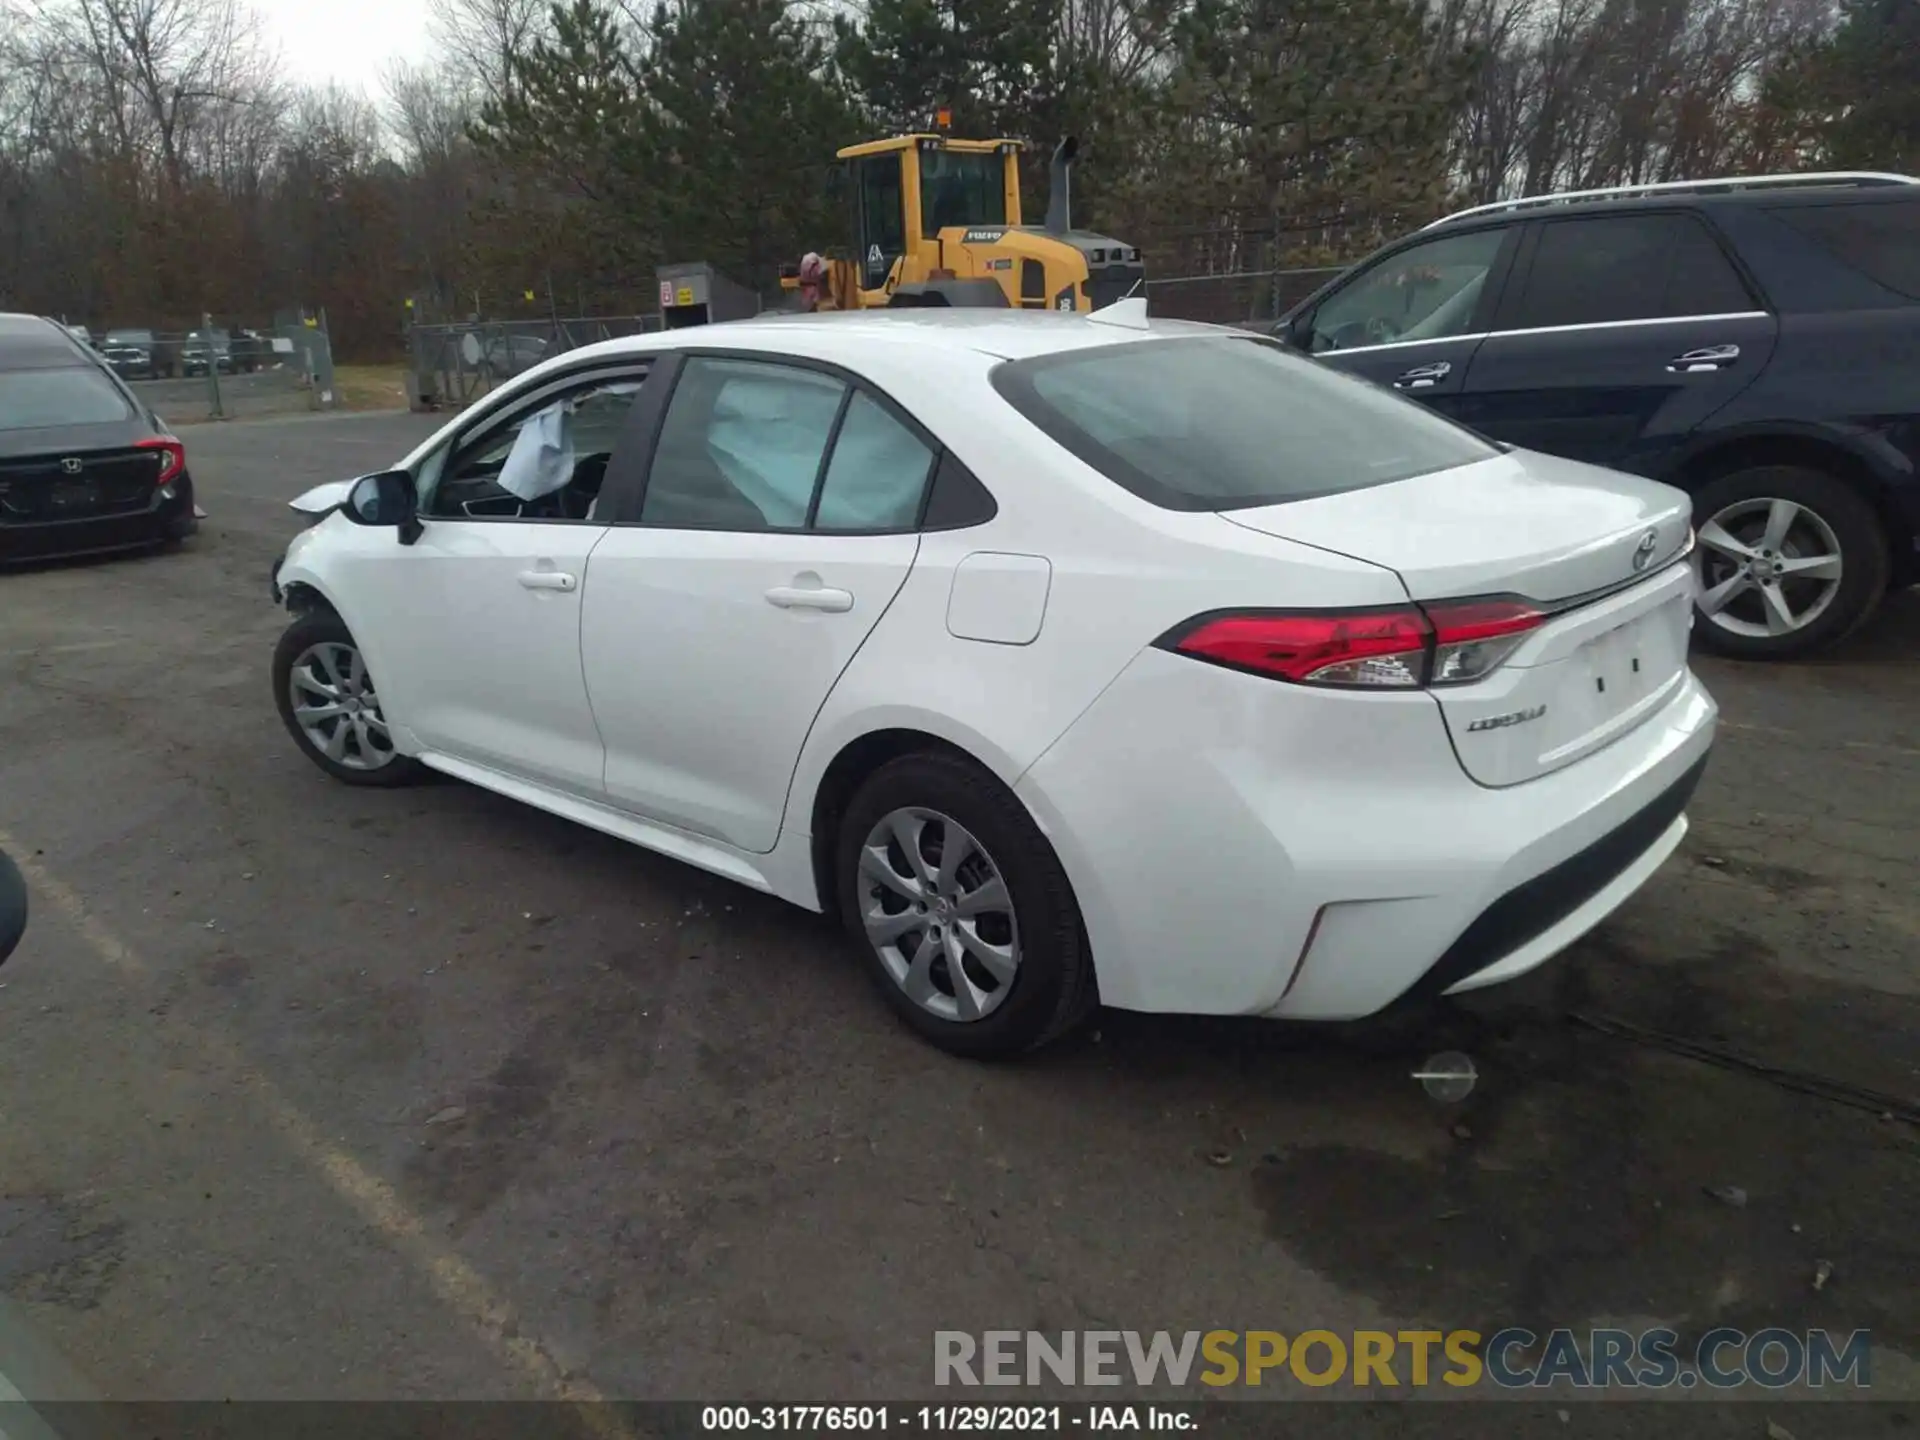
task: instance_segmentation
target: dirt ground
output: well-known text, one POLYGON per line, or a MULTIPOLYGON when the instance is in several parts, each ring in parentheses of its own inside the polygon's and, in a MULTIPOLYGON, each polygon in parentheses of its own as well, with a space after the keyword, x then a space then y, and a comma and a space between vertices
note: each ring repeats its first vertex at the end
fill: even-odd
POLYGON ((1445 1020, 1440 1037, 1473 1053, 1485 1077, 1462 1107, 1436 1106, 1408 1076, 1422 1055, 1374 1034, 1108 1015, 1086 1037, 1023 1064, 985 1068, 943 1058, 897 1028, 824 923, 717 879, 456 783, 377 793, 334 785, 297 754, 274 714, 265 664, 281 624, 266 588, 301 488, 390 462, 437 422, 395 414, 245 422, 184 432, 208 522, 184 552, 0 574, 0 845, 24 862, 36 896, 31 932, 0 978, 0 1322, 23 1324, 109 1397, 148 1398, 903 1398, 931 1395, 934 1330, 1477 1328, 1603 1324, 1872 1329, 1876 1395, 1920 1397, 1920 1128, 1594 1026, 1619 1022, 1915 1102, 1920 1090, 1920 890, 1913 881, 1920 796, 1920 595, 1901 595, 1849 649, 1818 662, 1771 668, 1700 662, 1726 720, 1682 853, 1609 924, 1536 977, 1445 1020))

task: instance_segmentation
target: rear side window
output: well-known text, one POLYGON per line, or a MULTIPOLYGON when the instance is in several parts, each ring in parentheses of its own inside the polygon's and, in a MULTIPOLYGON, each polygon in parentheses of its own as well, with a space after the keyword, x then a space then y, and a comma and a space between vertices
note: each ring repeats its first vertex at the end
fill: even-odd
POLYGON ((910 529, 917 523, 934 452, 879 403, 863 393, 854 393, 847 405, 815 506, 815 530, 910 529))
POLYGON ((1772 216, 1814 240, 1843 262, 1880 285, 1910 299, 1920 300, 1920 198, 1886 202, 1845 205, 1776 207, 1770 211, 1772 216))
POLYGON ((1502 328, 1521 329, 1741 312, 1753 309, 1753 302, 1735 269, 1700 222, 1684 214, 1645 214, 1552 221, 1543 226, 1516 308, 1500 321, 1502 328))
POLYGON ((993 371, 992 384, 1011 405, 1069 451, 1138 497, 1168 510, 1209 511, 1254 507, 1350 491, 1482 460, 1498 453, 1492 446, 1423 407, 1255 338, 1220 337, 1131 343, 1004 363, 993 371))
POLYGON ((0 372, 0 431, 111 422, 129 419, 133 412, 118 388, 104 374, 90 367, 67 368, 0 372))

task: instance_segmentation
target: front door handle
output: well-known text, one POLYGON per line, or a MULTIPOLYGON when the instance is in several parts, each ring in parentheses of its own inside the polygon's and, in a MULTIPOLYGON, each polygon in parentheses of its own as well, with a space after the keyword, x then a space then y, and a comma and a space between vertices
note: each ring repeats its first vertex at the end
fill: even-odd
POLYGON ((535 570, 520 573, 517 578, 520 585, 526 589, 571 592, 577 588, 577 577, 570 573, 548 570, 535 570))
POLYGON ((1451 371, 1450 362, 1438 361, 1414 367, 1401 375, 1393 382, 1395 388, 1408 390, 1430 388, 1449 375, 1451 371))
POLYGON ((844 590, 822 587, 779 586, 765 591, 765 597, 768 602, 781 609, 810 609, 833 613, 843 613, 851 610, 855 599, 852 593, 844 590))
POLYGON ((1729 366, 1740 357, 1740 347, 1736 344, 1722 344, 1692 350, 1677 357, 1667 365, 1667 370, 1672 373, 1702 373, 1716 371, 1729 366))

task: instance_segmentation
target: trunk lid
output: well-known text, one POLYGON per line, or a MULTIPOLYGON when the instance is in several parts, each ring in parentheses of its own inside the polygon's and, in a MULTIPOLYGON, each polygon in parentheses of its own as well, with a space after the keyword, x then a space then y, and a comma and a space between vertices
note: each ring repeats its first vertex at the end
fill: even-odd
POLYGON ((1222 514, 1241 526, 1381 564, 1395 571, 1415 601, 1501 595, 1525 598, 1549 614, 1504 664, 1480 681, 1432 689, 1464 771, 1479 783, 1497 787, 1522 783, 1572 764, 1634 728, 1660 709, 1684 680, 1693 588, 1691 568, 1678 562, 1688 546, 1691 507, 1685 494, 1655 482, 1533 452, 1514 451, 1470 466, 1343 494, 1222 514))
POLYGON ((136 513, 151 508, 163 456, 157 450, 139 447, 136 442, 151 437, 151 429, 130 420, 0 432, 0 524, 29 524, 136 513))

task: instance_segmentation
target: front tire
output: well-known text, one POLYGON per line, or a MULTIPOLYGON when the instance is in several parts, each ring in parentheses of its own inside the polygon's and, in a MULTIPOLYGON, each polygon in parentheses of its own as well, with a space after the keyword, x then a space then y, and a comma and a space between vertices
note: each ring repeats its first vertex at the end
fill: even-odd
POLYGON ((1097 1001, 1092 963, 1072 889, 1057 856, 1018 798, 991 774, 958 755, 915 752, 877 769, 857 791, 841 817, 836 848, 839 911, 884 998, 919 1035, 952 1054, 973 1058, 1005 1057, 1035 1049, 1070 1031, 1090 1013, 1097 1001))
POLYGON ((1801 466, 1757 466, 1718 477, 1695 493, 1697 598, 1694 635, 1703 648, 1734 659, 1773 660, 1795 657, 1835 644, 1861 627, 1876 610, 1888 585, 1890 559, 1885 529, 1870 503, 1848 484, 1829 474, 1801 466))
POLYGON ((275 701, 284 724, 304 754, 333 778, 354 786, 389 787, 413 783, 426 772, 416 759, 397 753, 372 678, 349 627, 332 611, 315 611, 293 620, 276 647, 272 667, 275 701))

